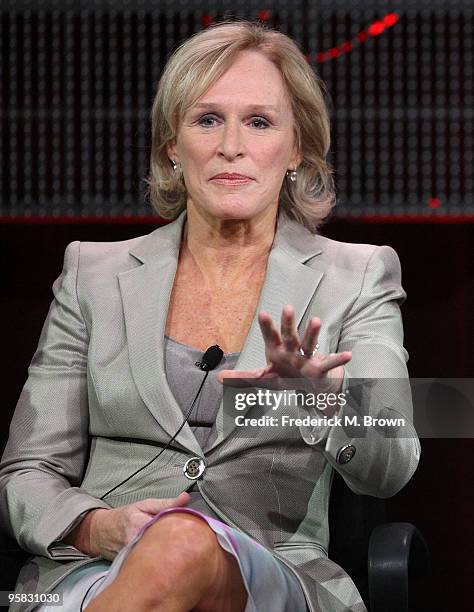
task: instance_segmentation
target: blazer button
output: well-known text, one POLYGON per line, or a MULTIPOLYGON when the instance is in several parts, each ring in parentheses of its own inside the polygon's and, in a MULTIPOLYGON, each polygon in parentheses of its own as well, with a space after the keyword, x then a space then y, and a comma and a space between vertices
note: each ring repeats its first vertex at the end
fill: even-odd
POLYGON ((354 456, 356 452, 355 445, 347 444, 340 448, 337 454, 336 459, 337 463, 341 464, 345 464, 349 462, 354 456))
POLYGON ((186 477, 191 480, 195 480, 199 478, 203 473, 205 469, 205 464, 203 460, 199 457, 192 457, 188 459, 184 465, 183 470, 186 477))

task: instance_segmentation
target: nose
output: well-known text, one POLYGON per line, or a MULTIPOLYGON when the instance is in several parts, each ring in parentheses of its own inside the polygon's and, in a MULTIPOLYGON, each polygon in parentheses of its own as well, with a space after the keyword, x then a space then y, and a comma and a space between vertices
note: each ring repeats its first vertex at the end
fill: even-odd
POLYGON ((221 133, 222 134, 218 145, 218 154, 229 160, 243 154, 243 142, 240 123, 238 121, 234 122, 227 122, 221 133))

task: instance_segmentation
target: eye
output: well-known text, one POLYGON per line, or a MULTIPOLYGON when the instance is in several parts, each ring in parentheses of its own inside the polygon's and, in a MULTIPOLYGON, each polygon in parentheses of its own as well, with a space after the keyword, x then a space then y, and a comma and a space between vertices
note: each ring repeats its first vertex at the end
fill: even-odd
POLYGON ((257 117, 252 120, 252 123, 260 123, 264 127, 268 127, 269 125, 268 121, 263 118, 257 117))
MULTIPOLYGON (((215 115, 208 114, 199 118, 198 125, 205 127, 212 127, 214 124, 205 122, 211 121, 215 121, 215 115)), ((259 127, 258 129, 262 129, 270 126, 269 122, 265 119, 261 117, 254 117, 251 122, 253 124, 258 124, 263 127, 259 127)))
POLYGON ((214 120, 214 117, 211 115, 203 115, 198 121, 198 125, 202 125, 204 127, 208 127, 209 125, 210 124, 205 124, 204 121, 209 120, 214 120))

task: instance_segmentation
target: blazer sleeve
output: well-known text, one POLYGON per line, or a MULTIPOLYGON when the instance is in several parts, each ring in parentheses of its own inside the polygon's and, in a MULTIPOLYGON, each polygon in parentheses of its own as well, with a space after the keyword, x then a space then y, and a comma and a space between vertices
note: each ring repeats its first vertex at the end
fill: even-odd
POLYGON ((73 560, 87 556, 70 545, 56 544, 72 527, 83 513, 94 508, 111 508, 107 503, 92 496, 80 486, 88 457, 88 438, 89 420, 87 382, 87 365, 88 333, 80 309, 77 293, 77 280, 79 261, 80 243, 76 240, 66 247, 62 272, 52 286, 54 297, 42 329, 38 345, 28 369, 28 377, 20 395, 11 423, 8 441, 0 465, 0 519, 8 533, 16 539, 20 546, 31 553, 54 559, 73 560))
POLYGON ((306 428, 301 432, 306 442, 318 446, 324 453, 329 463, 340 473, 351 490, 358 494, 386 497, 394 495, 408 482, 416 469, 420 456, 420 443, 413 425, 412 399, 406 364, 409 355, 403 347, 403 327, 399 305, 406 299, 406 294, 401 285, 401 274, 399 258, 390 246, 375 247, 367 261, 360 291, 345 318, 341 330, 337 352, 352 350, 352 360, 346 365, 342 389, 347 399, 346 405, 340 408, 338 415, 344 423, 324 428, 306 428), (364 416, 373 419, 398 419, 402 425, 388 428, 381 426, 363 426, 364 416), (358 419, 359 426, 345 426, 354 416, 358 419), (348 445, 352 447, 344 458, 343 450, 348 445))

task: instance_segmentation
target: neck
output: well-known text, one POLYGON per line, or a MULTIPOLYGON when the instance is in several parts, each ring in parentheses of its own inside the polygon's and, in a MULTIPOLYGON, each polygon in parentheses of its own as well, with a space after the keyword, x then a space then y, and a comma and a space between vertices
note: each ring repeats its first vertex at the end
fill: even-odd
POLYGON ((264 211, 262 215, 249 219, 221 219, 214 217, 203 217, 192 207, 188 207, 186 221, 183 232, 183 238, 180 256, 183 260, 188 260, 198 267, 201 272, 211 285, 220 284, 224 278, 227 284, 244 273, 249 272, 260 264, 265 265, 272 246, 275 233, 277 210, 264 211))

